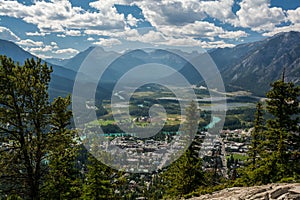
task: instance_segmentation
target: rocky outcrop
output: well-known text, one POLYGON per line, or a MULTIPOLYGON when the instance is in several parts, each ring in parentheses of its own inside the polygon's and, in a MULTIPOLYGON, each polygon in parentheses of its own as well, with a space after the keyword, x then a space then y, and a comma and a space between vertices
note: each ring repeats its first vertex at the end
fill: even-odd
POLYGON ((300 200, 300 183, 287 184, 285 183, 281 183, 279 184, 270 184, 261 186, 245 187, 239 187, 229 188, 209 194, 203 195, 199 197, 192 198, 191 200, 300 200))

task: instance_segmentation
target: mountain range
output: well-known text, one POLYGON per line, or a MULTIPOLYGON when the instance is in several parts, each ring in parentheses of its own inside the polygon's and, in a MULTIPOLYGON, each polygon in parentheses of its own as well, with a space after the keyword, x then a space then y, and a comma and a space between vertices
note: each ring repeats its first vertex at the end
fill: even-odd
MULTIPOLYGON (((260 41, 238 45, 232 48, 220 48, 207 51, 220 71, 227 91, 235 91, 242 90, 251 92, 255 95, 264 96, 265 92, 269 90, 271 82, 279 79, 285 67, 286 81, 292 81, 296 84, 300 84, 300 32, 288 32, 278 34, 260 41)), ((140 49, 126 52, 123 54, 111 51, 105 51, 104 48, 92 46, 69 59, 62 60, 56 59, 49 59, 44 61, 53 67, 52 79, 50 85, 50 94, 53 96, 64 95, 71 92, 77 72, 80 73, 81 80, 88 84, 99 79, 95 71, 100 69, 104 70, 100 85, 98 89, 103 93, 109 93, 112 87, 123 74, 131 70, 135 67, 149 63, 157 63, 163 65, 171 66, 175 71, 179 71, 191 84, 203 84, 203 79, 187 61, 167 51, 158 49, 150 51, 140 49), (90 66, 83 72, 80 67, 83 63, 87 65, 87 59, 90 66)), ((23 63, 27 58, 36 57, 12 42, 4 40, 0 40, 0 54, 12 58, 15 62, 23 63)), ((192 52, 188 53, 176 50, 186 57, 201 56, 201 53, 192 52)), ((164 74, 163 70, 158 69, 156 74, 164 74)), ((173 75, 166 75, 170 79, 173 75)), ((136 74, 137 78, 142 74, 136 74)), ((149 72, 149 76, 153 75, 149 72)))

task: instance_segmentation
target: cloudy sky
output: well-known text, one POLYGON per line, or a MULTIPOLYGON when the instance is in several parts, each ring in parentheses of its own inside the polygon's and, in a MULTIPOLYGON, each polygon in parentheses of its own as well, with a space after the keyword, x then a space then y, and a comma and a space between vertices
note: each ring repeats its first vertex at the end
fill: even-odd
POLYGON ((123 51, 127 49, 155 46, 172 46, 178 48, 202 48, 207 49, 219 47, 230 47, 242 43, 259 40, 265 37, 271 36, 279 32, 284 32, 292 30, 300 31, 300 0, 135 0, 96 0, 92 1, 84 0, 0 0, 0 38, 12 41, 31 53, 44 58, 68 58, 87 48, 92 45, 99 45, 110 50, 123 51))

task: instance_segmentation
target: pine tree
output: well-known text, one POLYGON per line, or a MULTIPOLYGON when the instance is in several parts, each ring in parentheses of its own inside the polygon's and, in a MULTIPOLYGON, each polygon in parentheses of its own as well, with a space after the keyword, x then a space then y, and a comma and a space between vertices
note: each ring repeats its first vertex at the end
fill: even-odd
POLYGON ((276 169, 276 175, 279 180, 285 177, 292 176, 294 171, 299 167, 299 152, 300 148, 299 137, 299 116, 300 112, 299 105, 300 87, 295 85, 291 82, 286 83, 284 80, 284 74, 282 79, 274 82, 275 83, 271 84, 272 88, 267 94, 268 99, 267 102, 267 111, 275 117, 267 122, 268 131, 267 132, 266 144, 267 150, 273 152, 273 156, 276 160, 276 164, 274 168, 276 169))
MULTIPOLYGON (((51 104, 49 100, 48 91, 50 76, 52 68, 42 63, 40 59, 36 60, 32 59, 26 60, 24 65, 21 66, 4 56, 0 56, 0 151, 1 155, 0 160, 0 192, 6 195, 16 195, 24 199, 41 199, 41 194, 42 186, 49 168, 47 161, 55 146, 68 146, 68 141, 60 139, 68 135, 72 137, 67 131, 63 131, 69 123, 70 119, 70 114, 66 109, 70 101, 60 98, 51 104), (50 127, 60 127, 56 130, 50 127), (63 105, 62 109, 57 108, 63 105)), ((56 154, 62 154, 64 150, 59 148, 56 154)))
POLYGON ((265 184, 285 180, 285 178, 299 179, 300 175, 299 167, 300 163, 299 122, 299 113, 300 115, 299 105, 300 87, 290 82, 286 83, 284 80, 284 72, 282 79, 271 84, 272 88, 267 94, 268 98, 266 102, 267 106, 267 110, 273 117, 267 121, 266 127, 264 126, 261 105, 257 104, 257 110, 255 116, 254 129, 251 136, 252 136, 251 147, 249 153, 252 164, 242 170, 242 178, 237 181, 237 183, 242 183, 242 185, 265 184))
POLYGON ((251 143, 248 154, 251 161, 252 169, 253 170, 256 168, 258 156, 259 156, 261 146, 263 137, 264 125, 263 111, 263 107, 261 102, 258 102, 256 106, 256 110, 254 118, 254 127, 251 133, 251 143))
POLYGON ((87 172, 83 189, 83 199, 88 200, 97 200, 104 199, 102 200, 110 199, 114 199, 114 191, 115 187, 114 182, 114 177, 116 174, 117 176, 116 171, 102 163, 95 158, 90 154, 88 158, 89 162, 87 168, 87 172))
POLYGON ((177 160, 168 167, 166 172, 163 175, 163 179, 165 186, 165 196, 169 198, 175 198, 181 197, 192 192, 204 183, 204 174, 202 170, 202 162, 199 156, 199 142, 194 139, 194 131, 198 129, 198 123, 199 117, 196 103, 193 100, 190 105, 186 110, 185 133, 187 135, 188 139, 191 143, 186 152, 177 160))
POLYGON ((48 159, 48 171, 45 182, 43 185, 44 188, 43 193, 43 197, 47 199, 70 199, 79 198, 81 193, 81 183, 79 177, 79 169, 75 167, 77 160, 77 152, 79 148, 75 139, 74 138, 76 132, 67 128, 69 124, 72 114, 68 107, 70 104, 70 95, 66 98, 62 98, 60 97, 54 100, 52 104, 53 113, 51 118, 52 128, 51 126, 52 131, 49 135, 49 142, 50 150, 47 157, 48 159))

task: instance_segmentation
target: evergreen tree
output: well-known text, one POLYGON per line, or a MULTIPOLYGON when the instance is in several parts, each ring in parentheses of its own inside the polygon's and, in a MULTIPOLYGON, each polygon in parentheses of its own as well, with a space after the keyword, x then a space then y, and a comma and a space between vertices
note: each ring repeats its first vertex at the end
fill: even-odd
POLYGON ((259 156, 261 146, 263 137, 264 125, 263 111, 263 107, 261 102, 258 102, 256 106, 256 109, 254 123, 254 127, 251 133, 251 143, 248 154, 251 161, 252 169, 253 170, 256 168, 258 156, 259 156))
MULTIPOLYGON (((50 104, 48 93, 48 89, 52 68, 42 63, 40 59, 36 60, 26 60, 23 66, 15 63, 10 59, 4 56, 0 56, 0 151, 1 155, 0 162, 0 192, 6 195, 16 195, 24 199, 41 199, 41 191, 43 183, 49 170, 47 160, 51 159, 50 155, 54 148, 54 145, 58 147, 62 146, 68 146, 69 140, 60 139, 68 135, 68 137, 72 137, 66 129, 66 127, 69 123, 70 119, 70 115, 66 108, 69 104, 69 100, 60 98, 50 104), (50 127, 60 127, 57 129, 50 127)), ((65 149, 57 148, 57 154, 63 155, 65 149)))
POLYGON ((202 163, 200 159, 195 158, 192 154, 190 150, 188 150, 177 160, 168 167, 167 171, 163 175, 163 181, 165 192, 164 196, 168 198, 178 198, 183 196, 192 192, 196 189, 203 184, 203 178, 202 163))
POLYGON ((299 153, 300 149, 299 136, 299 113, 300 115, 299 105, 300 87, 290 82, 288 83, 284 82, 284 74, 283 78, 271 84, 272 88, 267 94, 268 100, 266 101, 267 105, 267 110, 273 117, 267 121, 266 129, 264 132, 263 120, 260 105, 258 105, 255 117, 255 125, 254 130, 252 133, 252 147, 249 153, 252 163, 251 167, 244 168, 242 178, 238 180, 246 185, 259 184, 264 184, 285 180, 286 178, 299 179, 300 171, 299 172, 300 158, 299 153), (257 152, 259 155, 260 160, 257 160, 257 152))
POLYGON ((188 137, 188 141, 192 140, 191 144, 185 153, 177 160, 169 166, 167 170, 163 175, 163 182, 165 185, 165 196, 168 198, 176 198, 181 197, 192 192, 204 183, 204 174, 202 170, 202 162, 199 156, 199 142, 192 137, 195 133, 193 132, 198 129, 198 123, 199 117, 197 109, 197 105, 193 100, 188 108, 187 108, 186 112, 185 133, 188 137))
POLYGON ((293 176, 293 172, 299 168, 299 152, 300 148, 299 137, 299 124, 300 120, 299 116, 300 112, 299 105, 300 87, 295 85, 291 82, 286 83, 284 80, 284 74, 283 78, 271 84, 272 88, 267 94, 268 99, 267 102, 267 111, 273 115, 273 119, 268 120, 267 125, 268 130, 266 137, 266 151, 271 151, 274 153, 272 155, 276 161, 274 168, 276 172, 276 176, 279 180, 284 177, 293 176))
POLYGON ((97 200, 104 199, 102 200, 111 199, 116 199, 114 195, 115 190, 115 186, 114 181, 116 174, 115 170, 107 166, 99 161, 91 155, 90 154, 88 158, 89 162, 87 168, 87 172, 83 189, 83 199, 88 200, 97 200))
POLYGON ((70 97, 64 98, 59 97, 52 102, 52 107, 55 112, 52 116, 51 121, 52 123, 51 132, 49 135, 49 142, 50 150, 47 157, 49 159, 48 164, 48 168, 49 168, 44 185, 43 196, 47 199, 72 199, 80 197, 81 189, 81 183, 79 177, 80 172, 78 168, 76 168, 76 164, 77 152, 79 148, 74 137, 76 132, 67 128, 69 124, 72 114, 70 110, 68 110, 67 106, 70 105, 70 97))

